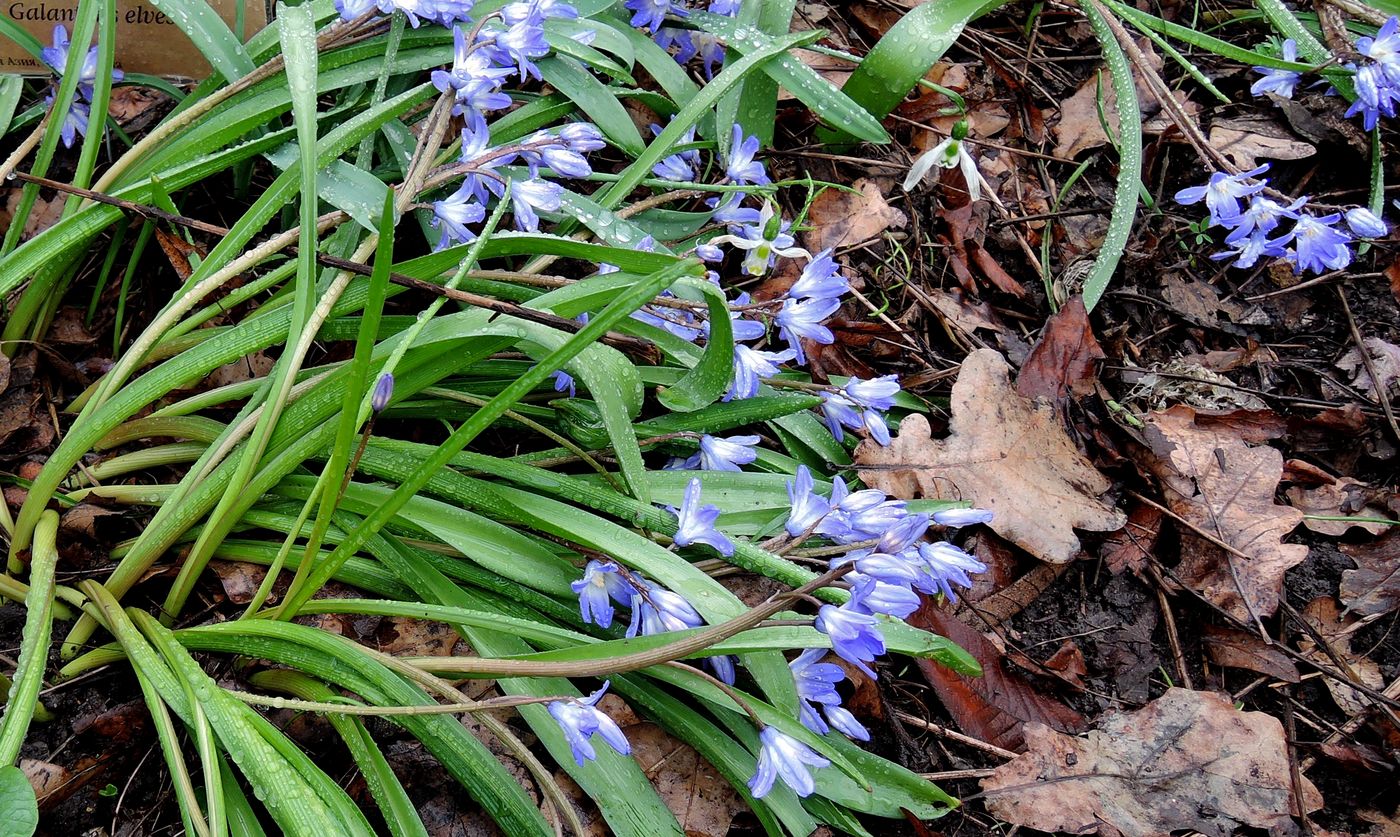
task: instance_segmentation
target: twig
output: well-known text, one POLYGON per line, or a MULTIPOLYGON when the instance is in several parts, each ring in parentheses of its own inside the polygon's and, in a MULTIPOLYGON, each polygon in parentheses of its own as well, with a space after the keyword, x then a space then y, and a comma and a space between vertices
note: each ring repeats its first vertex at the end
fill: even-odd
POLYGON ((1018 754, 934 723, 919 718, 913 715, 898 711, 895 716, 902 722, 933 733, 946 738, 1007 760, 1015 759, 1018 754))

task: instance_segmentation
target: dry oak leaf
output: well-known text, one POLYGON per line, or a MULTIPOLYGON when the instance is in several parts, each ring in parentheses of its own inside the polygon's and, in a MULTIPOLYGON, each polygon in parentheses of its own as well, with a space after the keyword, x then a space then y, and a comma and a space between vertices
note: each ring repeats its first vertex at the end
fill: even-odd
POLYGON ((1380 616, 1400 608, 1400 531, 1396 531, 1371 544, 1346 544, 1341 547, 1341 551, 1357 563, 1357 569, 1343 571, 1340 588, 1340 598, 1347 612, 1369 617, 1380 616))
MULTIPOLYGON (((1360 625, 1357 617, 1344 615, 1335 600, 1329 596, 1321 596, 1309 602, 1302 610, 1302 616, 1331 650, 1331 654, 1316 645, 1310 635, 1302 633, 1298 648, 1307 657, 1322 665, 1335 667, 1334 656, 1342 661, 1361 685, 1377 691, 1385 688, 1385 678, 1376 662, 1352 650, 1351 635, 1360 625)), ((1350 717, 1360 717, 1373 705, 1369 698, 1350 686, 1330 677, 1324 677, 1323 682, 1336 703, 1350 717)))
POLYGON ((1275 503, 1274 494, 1284 471, 1281 452, 1265 445, 1250 446, 1228 426, 1201 427, 1192 409, 1179 406, 1149 415, 1145 435, 1157 459, 1154 465, 1172 511, 1195 527, 1235 549, 1233 554, 1190 532, 1182 531, 1182 559, 1175 572, 1180 581, 1244 622, 1272 614, 1278 608, 1285 572, 1307 558, 1307 546, 1281 542, 1303 521, 1302 511, 1275 503))
POLYGON ((1074 528, 1111 533, 1125 525, 1125 516, 1102 498, 1112 485, 1073 445, 1050 407, 1038 405, 1014 391, 1009 381, 1009 366, 999 353, 983 348, 965 358, 951 396, 951 436, 933 441, 927 419, 915 413, 902 420, 899 435, 885 448, 866 439, 857 449, 855 460, 860 477, 869 486, 900 498, 963 499, 994 512, 991 529, 1044 561, 1057 564, 1071 562, 1081 550, 1074 528))
POLYGON ((1351 527, 1357 527, 1374 536, 1382 535, 1394 525, 1373 521, 1390 519, 1385 507, 1367 501, 1372 489, 1365 484, 1350 477, 1341 477, 1331 483, 1309 488, 1294 486, 1287 490, 1286 495, 1291 504, 1305 513, 1304 525, 1312 531, 1334 537, 1342 537, 1351 527), (1318 518, 1348 518, 1344 519, 1322 519, 1318 518))
POLYGON ((1303 805, 1295 801, 1282 723, 1266 713, 1237 711, 1226 696, 1174 687, 1142 709, 1133 713, 1110 712, 1102 718, 1099 729, 1080 739, 1037 725, 1027 726, 1028 752, 999 768, 982 783, 989 812, 1008 822, 1042 831, 1144 837, 1164 837, 1174 831, 1193 829, 1211 837, 1229 837, 1241 824, 1267 829, 1277 835, 1297 833, 1292 817, 1321 807, 1322 799, 1308 779, 1301 779, 1303 805))
POLYGON ((887 203, 878 184, 868 179, 859 179, 852 185, 856 191, 828 189, 820 193, 811 204, 808 221, 813 228, 804 236, 808 247, 813 253, 830 248, 854 245, 879 236, 891 227, 901 228, 908 222, 903 212, 887 203))

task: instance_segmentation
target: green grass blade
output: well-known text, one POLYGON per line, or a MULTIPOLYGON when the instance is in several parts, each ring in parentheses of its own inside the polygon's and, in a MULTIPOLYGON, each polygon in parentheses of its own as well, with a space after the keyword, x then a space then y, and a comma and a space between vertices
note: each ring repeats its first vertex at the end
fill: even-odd
POLYGON ((57 512, 48 509, 43 515, 36 530, 30 568, 30 584, 25 598, 26 614, 17 669, 0 724, 0 765, 11 766, 18 756, 36 707, 49 652, 52 627, 55 571, 58 557, 56 539, 59 520, 57 512))

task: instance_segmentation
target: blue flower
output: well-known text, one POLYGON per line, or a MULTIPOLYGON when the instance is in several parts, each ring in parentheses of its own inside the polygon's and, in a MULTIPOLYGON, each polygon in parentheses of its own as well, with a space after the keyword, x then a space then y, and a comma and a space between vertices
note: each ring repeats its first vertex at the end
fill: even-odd
POLYGON ((1204 199, 1212 225, 1232 226, 1241 213, 1239 200, 1262 191, 1266 185, 1261 182, 1251 182, 1252 178, 1268 170, 1268 164, 1264 164, 1255 169, 1235 175, 1231 175, 1220 172, 1213 173, 1206 185, 1182 189, 1176 193, 1175 200, 1182 205, 1192 205, 1204 199))
MULTIPOLYGON (((57 24, 53 30, 53 45, 40 50, 41 59, 61 78, 65 70, 71 46, 66 27, 57 24)), ((93 45, 89 49, 79 70, 77 90, 80 97, 90 102, 93 96, 98 69, 98 46, 93 45)), ((113 83, 124 79, 124 72, 114 68, 111 72, 113 83)))
POLYGON ((812 256, 811 260, 805 265, 798 279, 788 290, 787 296, 794 299, 817 298, 838 298, 850 291, 850 287, 846 278, 840 274, 838 266, 832 256, 832 249, 828 248, 812 256))
POLYGON ((955 508, 933 512, 932 519, 935 524, 950 528, 956 528, 974 525, 990 523, 993 518, 993 514, 991 510, 976 508, 955 508))
MULTIPOLYGON (((1301 76, 1300 72, 1259 66, 1254 66, 1253 71, 1263 74, 1263 77, 1254 82, 1250 89, 1251 95, 1258 96, 1273 93, 1284 98, 1291 98, 1301 76)), ((1297 62, 1297 45, 1293 39, 1286 39, 1282 45, 1282 57, 1284 61, 1297 62)))
POLYGON ((845 522, 859 539, 881 536, 908 515, 906 503, 900 500, 888 500, 883 492, 873 489, 866 489, 843 496, 838 500, 833 492, 833 500, 845 522))
POLYGON ((890 553, 867 549, 854 551, 831 560, 832 568, 848 563, 854 563, 857 572, 888 584, 898 586, 911 586, 918 580, 920 572, 919 566, 914 559, 918 558, 916 547, 907 552, 899 553, 890 553))
POLYGON ((630 754, 630 746, 624 734, 612 719, 595 706, 606 691, 609 685, 606 681, 603 686, 587 698, 550 702, 547 707, 565 735, 577 764, 581 765, 587 760, 595 760, 596 753, 590 740, 594 733, 601 735, 604 741, 620 755, 630 754))
POLYGON ((562 0, 527 0, 523 2, 512 2, 502 8, 502 18, 506 24, 511 25, 527 19, 541 20, 546 19, 575 19, 579 17, 577 9, 569 3, 562 0))
POLYGON ((1348 226, 1358 237, 1367 238, 1378 238, 1387 235, 1388 227, 1382 220, 1367 208, 1363 207, 1356 207, 1345 212, 1345 219, 1348 226))
POLYGON ((1380 28, 1374 37, 1359 37, 1355 43, 1356 51, 1362 55, 1369 58, 1388 69, 1393 66, 1400 66, 1400 19, 1392 15, 1380 28))
POLYGON ((771 183, 763 163, 754 158, 760 147, 759 139, 755 136, 745 137, 741 126, 735 123, 732 127, 730 152, 726 163, 726 175, 732 183, 740 185, 759 185, 771 183))
POLYGON ((704 74, 707 79, 712 79, 717 68, 723 66, 726 56, 725 45, 716 36, 704 31, 696 31, 691 34, 696 53, 701 57, 704 74))
POLYGON ((630 637, 684 630, 700 626, 704 621, 684 597, 653 582, 644 580, 632 599, 632 618, 625 635, 630 637))
MULTIPOLYGON (((762 215, 759 209, 741 206, 746 196, 744 192, 733 192, 721 201, 719 198, 713 198, 706 202, 712 209, 711 217, 714 222, 727 225, 733 235, 742 233, 741 226, 757 224, 762 215)), ((722 243, 717 239, 711 239, 711 244, 722 243)))
POLYGON ((559 211, 561 203, 562 187, 555 183, 539 179, 534 180, 514 180, 510 192, 516 228, 532 232, 538 230, 539 220, 536 210, 551 211, 559 211))
MULTIPOLYGON (((453 115, 468 115, 478 120, 485 112, 507 108, 511 105, 510 97, 499 90, 503 80, 511 74, 511 69, 494 66, 488 51, 480 48, 468 40, 468 35, 459 27, 453 27, 454 59, 450 71, 434 70, 431 74, 432 83, 441 92, 453 91, 455 99, 453 115)), ((480 127, 484 131, 484 123, 480 127)))
POLYGON ((715 505, 700 505, 701 483, 698 478, 692 478, 686 487, 682 504, 677 514, 678 520, 678 529, 672 540, 677 546, 686 547, 700 542, 709 545, 726 557, 733 555, 734 547, 727 537, 718 531, 714 524, 721 511, 715 505))
POLYGON ((882 635, 876 627, 877 621, 874 616, 858 612, 848 606, 837 607, 829 604, 821 606, 813 625, 818 631, 827 635, 836 654, 872 678, 878 677, 875 671, 866 664, 885 653, 885 643, 882 635))
POLYGON ((442 250, 453 244, 473 241, 477 236, 465 225, 482 221, 486 211, 471 192, 471 187, 464 183, 457 191, 443 200, 436 201, 431 205, 434 216, 431 227, 441 230, 441 237, 434 250, 442 250))
POLYGON ((770 792, 776 779, 780 778, 801 797, 810 796, 815 790, 815 784, 808 767, 827 767, 830 762, 803 743, 771 726, 763 728, 760 734, 761 748, 755 775, 747 782, 754 799, 760 799, 770 792))
POLYGON ((625 7, 635 13, 630 21, 631 26, 650 29, 653 33, 660 28, 668 12, 678 17, 688 17, 688 11, 669 0, 626 0, 625 7))
POLYGON ((1311 270, 1318 273, 1345 268, 1351 262, 1352 252, 1350 248, 1351 236, 1335 228, 1335 224, 1341 219, 1340 214, 1333 214, 1317 218, 1303 213, 1296 222, 1293 231, 1293 255, 1296 271, 1311 270))
POLYGON ((752 463, 757 457, 757 451, 752 448, 759 443, 760 437, 756 435, 743 435, 721 438, 703 434, 699 444, 699 465, 705 470, 741 471, 740 465, 752 463))
POLYGON ((852 585, 850 602, 852 607, 861 612, 873 614, 884 614, 902 619, 907 617, 919 608, 920 602, 919 596, 906 586, 897 584, 892 584, 858 572, 853 572, 845 576, 852 585))
POLYGON ((617 564, 611 561, 590 560, 586 565, 583 577, 579 580, 571 583, 571 589, 578 595, 582 620, 606 628, 612 624, 615 612, 613 602, 628 605, 633 601, 632 588, 623 577, 617 564))
POLYGON ((795 537, 813 529, 831 510, 831 506, 827 499, 814 491, 814 482, 810 472, 806 465, 799 465, 794 480, 787 483, 787 491, 791 505, 791 512, 785 526, 786 532, 795 537))
POLYGON ((850 737, 864 741, 870 740, 869 732, 846 710, 841 706, 841 699, 834 686, 846 678, 839 666, 819 661, 825 656, 825 649, 807 649, 790 663, 800 701, 799 720, 807 729, 824 736, 832 726, 850 737), (826 720, 815 710, 817 705, 821 706, 826 720))
POLYGON ((1298 210, 1307 203, 1307 197, 1301 198, 1286 206, 1260 194, 1255 194, 1247 206, 1235 220, 1236 227, 1226 237, 1227 244, 1238 238, 1246 237, 1256 230, 1265 233, 1269 233, 1276 229, 1283 219, 1297 220, 1299 214, 1298 210))
MULTIPOLYGON (((90 116, 90 108, 89 104, 76 97, 72 101, 69 109, 63 116, 63 121, 60 127, 60 137, 66 148, 71 148, 79 135, 86 136, 88 131, 90 116)), ((54 94, 50 94, 45 97, 45 106, 52 109, 55 99, 54 94)))
POLYGON ((818 298, 814 297, 799 301, 791 298, 786 300, 775 318, 780 334, 794 352, 796 361, 800 364, 806 364, 806 357, 802 345, 802 337, 823 345, 829 345, 835 342, 835 335, 823 324, 840 306, 840 300, 833 298, 818 298))
POLYGON ((576 381, 570 374, 561 369, 551 373, 554 390, 561 393, 566 391, 571 398, 576 396, 576 381))
POLYGON ((941 593, 951 601, 957 600, 951 584, 967 587, 972 585, 969 573, 986 572, 986 565, 961 549, 946 542, 920 544, 917 550, 922 561, 920 578, 915 582, 915 587, 930 595, 941 593))
MULTIPOLYGON (((925 514, 906 514, 882 534, 876 547, 877 551, 893 554, 898 554, 919 541, 927 530, 931 518, 925 514)), ((903 506, 899 510, 904 511, 903 506)))
POLYGON ((594 124, 585 122, 574 122, 557 129, 558 138, 564 142, 574 152, 584 153, 602 149, 606 145, 601 132, 594 124))
POLYGON ((1227 245, 1232 249, 1211 255, 1214 260, 1234 259, 1232 266, 1245 269, 1253 267, 1261 257, 1274 258, 1287 256, 1286 246, 1293 238, 1293 232, 1271 239, 1265 233, 1256 231, 1247 236, 1227 239, 1227 245))
POLYGON ((377 8, 377 0, 334 0, 333 5, 343 21, 351 21, 377 8))
POLYGON ((1345 113, 1348 118, 1360 113, 1363 117, 1363 126, 1368 131, 1373 130, 1382 115, 1392 118, 1395 114, 1395 101, 1400 94, 1385 67, 1376 63, 1368 63, 1355 70, 1354 84, 1357 97, 1345 113))
POLYGON ((734 348, 734 379, 723 400, 745 399, 755 397, 759 390, 761 380, 777 375, 780 369, 777 364, 791 360, 796 356, 791 348, 777 353, 753 349, 743 344, 736 344, 734 348))
POLYGON ((371 394, 371 408, 374 413, 379 413, 386 409, 392 398, 394 387, 394 377, 391 373, 385 372, 380 375, 371 394))
POLYGON ((855 377, 849 378, 842 390, 848 399, 858 405, 871 409, 888 410, 894 406, 894 398, 901 390, 896 375, 891 374, 867 380, 855 377))
POLYGON ((514 66, 519 78, 523 80, 529 77, 540 78, 540 74, 532 59, 543 57, 550 51, 541 22, 535 19, 527 18, 510 26, 503 32, 498 32, 494 38, 494 53, 493 57, 497 64, 504 66, 514 66))

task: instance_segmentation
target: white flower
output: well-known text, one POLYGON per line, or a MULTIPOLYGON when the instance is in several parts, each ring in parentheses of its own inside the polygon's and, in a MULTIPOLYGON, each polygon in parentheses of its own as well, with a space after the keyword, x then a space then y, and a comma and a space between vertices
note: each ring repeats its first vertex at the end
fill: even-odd
POLYGON ((973 200, 980 199, 980 175, 975 161, 967 151, 962 141, 953 137, 947 137, 915 161, 903 183, 903 188, 907 191, 916 187, 929 173, 935 165, 944 169, 960 168, 967 183, 968 191, 973 200))

